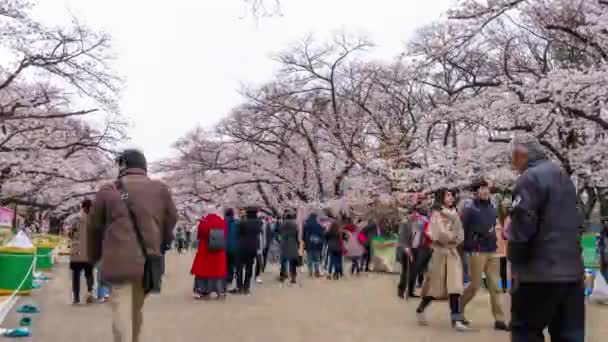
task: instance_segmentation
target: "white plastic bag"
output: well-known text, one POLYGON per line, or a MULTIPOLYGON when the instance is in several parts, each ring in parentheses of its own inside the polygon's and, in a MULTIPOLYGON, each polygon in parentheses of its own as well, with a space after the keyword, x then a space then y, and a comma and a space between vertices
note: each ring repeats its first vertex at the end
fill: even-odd
POLYGON ((608 305, 608 284, 600 272, 597 272, 594 282, 593 292, 590 297, 591 301, 596 303, 608 305))
POLYGON ((23 231, 19 231, 6 245, 8 247, 26 248, 30 248, 34 247, 30 239, 29 238, 23 231))

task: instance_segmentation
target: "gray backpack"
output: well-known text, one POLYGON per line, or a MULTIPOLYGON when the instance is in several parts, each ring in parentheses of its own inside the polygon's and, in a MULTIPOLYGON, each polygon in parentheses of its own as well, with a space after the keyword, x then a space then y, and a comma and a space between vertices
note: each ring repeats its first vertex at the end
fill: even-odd
POLYGON ((213 228, 213 227, 209 230, 208 245, 207 243, 208 250, 213 251, 218 251, 225 250, 226 246, 226 240, 225 235, 223 229, 219 228, 213 228))

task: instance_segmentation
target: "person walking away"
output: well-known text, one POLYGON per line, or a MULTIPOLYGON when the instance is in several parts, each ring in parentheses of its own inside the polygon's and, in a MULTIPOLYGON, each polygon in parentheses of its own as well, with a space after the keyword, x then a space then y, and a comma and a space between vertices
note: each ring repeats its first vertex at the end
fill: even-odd
POLYGON ((80 287, 81 275, 84 270, 88 293, 86 300, 87 305, 93 303, 95 299, 93 292, 94 283, 93 266, 91 252, 89 244, 90 238, 90 233, 88 230, 88 219, 92 204, 91 200, 86 199, 82 202, 80 214, 70 233, 71 238, 70 267, 72 271, 72 282, 73 304, 80 304, 80 287))
MULTIPOLYGON (((238 252, 239 222, 234 217, 234 209, 230 208, 227 208, 224 213, 224 216, 227 227, 226 255, 227 259, 227 276, 226 281, 227 287, 231 287, 235 280, 238 256, 238 252)), ((230 291, 234 292, 235 288, 230 288, 230 291)))
POLYGON ((178 254, 181 255, 183 252, 184 247, 185 249, 185 233, 183 228, 181 227, 179 228, 178 228, 176 233, 177 249, 178 254))
POLYGON ((251 283, 254 271, 254 265, 260 242, 260 236, 263 223, 258 217, 258 209, 255 207, 250 207, 245 210, 245 218, 238 223, 238 241, 237 264, 236 270, 237 278, 237 287, 233 293, 237 293, 250 295, 251 283))
POLYGON ((193 242, 192 239, 192 229, 190 228, 186 228, 185 231, 185 240, 186 248, 189 252, 191 250, 193 242))
POLYGON ((255 278, 257 284, 262 284, 263 282, 261 275, 263 267, 264 251, 266 248, 266 244, 267 226, 265 218, 261 218, 262 223, 262 227, 259 238, 260 239, 259 246, 256 256, 255 265, 255 278))
POLYGON ((430 259, 430 249, 425 244, 424 229, 428 221, 419 211, 419 208, 414 208, 410 214, 400 226, 399 233, 399 240, 398 255, 402 265, 397 294, 399 298, 405 298, 406 289, 408 294, 408 298, 413 298, 417 297, 415 294, 416 284, 417 280, 430 259))
POLYGON ((95 240, 94 262, 101 261, 102 277, 112 285, 112 298, 111 302, 114 342, 138 342, 143 320, 142 311, 147 289, 143 287, 144 266, 146 259, 142 251, 142 243, 148 256, 161 258, 160 244, 173 242, 173 230, 177 221, 177 211, 170 191, 162 182, 150 179, 147 175, 147 165, 145 157, 139 150, 125 150, 116 159, 119 170, 118 182, 105 185, 97 192, 92 209, 89 226, 95 240), (137 226, 132 220, 131 212, 136 219, 137 226), (138 238, 137 229, 141 234, 141 244, 138 238), (120 186, 125 195, 121 195, 120 186))
POLYGON ((216 293, 218 299, 225 299, 226 295, 227 262, 226 249, 226 240, 228 235, 227 224, 222 218, 215 214, 211 213, 200 220, 197 232, 197 237, 199 241, 198 249, 191 268, 191 273, 195 278, 195 297, 198 299, 204 299, 209 297, 212 293, 216 293))
POLYGON ((262 266, 261 272, 266 272, 266 267, 268 263, 269 254, 274 238, 273 223, 271 217, 267 217, 264 223, 265 223, 263 227, 264 231, 263 237, 265 238, 264 243, 262 266))
POLYGON ((300 257, 299 251, 300 245, 299 233, 296 221, 296 216, 295 212, 289 211, 285 214, 285 218, 279 230, 281 245, 281 267, 279 280, 283 282, 287 279, 289 274, 290 283, 294 284, 296 283, 297 275, 298 260, 300 257))
POLYGON ((352 260, 351 269, 351 275, 359 275, 362 270, 361 265, 362 258, 365 252, 365 247, 361 243, 358 237, 359 234, 362 234, 359 228, 356 225, 352 224, 349 226, 345 227, 345 233, 347 236, 345 247, 346 251, 346 256, 352 260))
POLYGON ((425 311, 434 299, 448 297, 451 314, 452 327, 458 331, 470 331, 471 329, 464 321, 461 310, 461 297, 463 290, 463 269, 458 247, 464 241, 464 233, 459 216, 454 207, 454 197, 452 192, 448 190, 440 190, 437 194, 437 199, 426 234, 431 241, 433 252, 430 263, 430 269, 425 280, 422 291, 422 299, 416 311, 419 325, 427 325, 425 311))
POLYGON ((324 229, 318 221, 318 217, 316 213, 311 213, 304 224, 303 229, 303 235, 304 245, 306 252, 308 269, 310 277, 320 277, 321 275, 320 269, 322 252, 324 243, 324 229))
POLYGON ((342 268, 342 259, 343 255, 342 244, 342 235, 340 229, 340 225, 336 222, 331 224, 329 229, 326 235, 327 246, 329 258, 328 279, 338 280, 343 273, 342 268))
POLYGON ((372 255, 371 243, 374 238, 380 236, 380 230, 378 225, 374 219, 369 219, 367 226, 363 229, 363 233, 366 237, 365 241, 365 253, 363 257, 363 264, 362 266, 365 272, 370 272, 370 267, 372 255))
POLYGON ((583 226, 583 220, 577 207, 576 189, 568 174, 563 171, 558 165, 548 160, 541 146, 535 138, 518 136, 513 142, 512 157, 513 166, 520 174, 512 193, 513 198, 507 255, 510 262, 515 283, 512 290, 512 342, 544 342, 543 330, 547 327, 552 341, 567 342, 583 342, 585 338, 585 318, 584 271, 579 240, 583 226))
POLYGON ((484 180, 480 180, 474 186, 477 192, 476 198, 464 206, 462 216, 465 236, 464 243, 464 249, 469 261, 469 283, 465 289, 462 299, 463 316, 467 306, 481 288, 483 274, 486 275, 491 307, 495 322, 494 329, 502 331, 508 331, 508 327, 505 322, 505 316, 502 303, 501 292, 499 288, 500 260, 497 251, 497 237, 496 233, 497 211, 490 198, 490 189, 488 183, 484 180))

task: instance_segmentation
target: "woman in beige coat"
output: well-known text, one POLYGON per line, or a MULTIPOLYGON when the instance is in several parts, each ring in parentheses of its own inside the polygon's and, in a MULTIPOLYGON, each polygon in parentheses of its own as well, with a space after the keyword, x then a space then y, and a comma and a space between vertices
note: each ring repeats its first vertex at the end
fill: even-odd
POLYGON ((434 299, 449 297, 452 324, 453 328, 459 331, 467 331, 471 330, 468 323, 463 318, 460 301, 464 289, 463 266, 458 248, 464 239, 464 231, 458 214, 454 207, 454 194, 448 190, 440 190, 437 194, 436 202, 426 234, 431 241, 431 248, 433 253, 422 290, 422 299, 416 312, 419 324, 427 325, 425 311, 434 299))

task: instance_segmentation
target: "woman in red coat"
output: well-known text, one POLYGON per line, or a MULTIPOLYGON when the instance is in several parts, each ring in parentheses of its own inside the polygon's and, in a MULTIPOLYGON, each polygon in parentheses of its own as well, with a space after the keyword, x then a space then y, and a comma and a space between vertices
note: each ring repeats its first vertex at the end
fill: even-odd
POLYGON ((226 297, 227 260, 225 248, 217 250, 210 250, 208 246, 210 231, 215 229, 222 230, 224 234, 224 242, 227 236, 227 227, 226 223, 222 218, 215 214, 210 214, 200 220, 197 236, 199 243, 198 249, 191 269, 191 274, 195 276, 195 283, 194 290, 196 298, 201 299, 206 297, 215 292, 220 300, 226 297))

